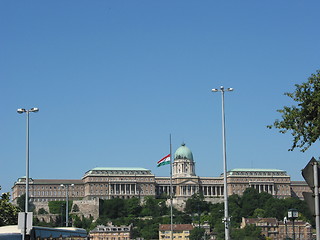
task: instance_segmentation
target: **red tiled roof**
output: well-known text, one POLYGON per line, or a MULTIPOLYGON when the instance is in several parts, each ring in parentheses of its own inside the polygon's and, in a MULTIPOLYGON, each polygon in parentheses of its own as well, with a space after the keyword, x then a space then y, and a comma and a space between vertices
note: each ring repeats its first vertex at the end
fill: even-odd
POLYGON ((268 223, 277 224, 277 222, 276 218, 245 218, 245 223, 248 224, 263 223, 268 223))
MULTIPOLYGON (((84 184, 82 180, 74 179, 32 179, 30 182, 30 184, 59 184, 57 185, 64 184, 84 184)), ((24 181, 22 182, 18 182, 23 184, 26 182, 24 181)))
MULTIPOLYGON (((192 230, 193 228, 192 224, 173 224, 173 230, 176 231, 183 231, 192 230)), ((160 224, 159 227, 159 231, 170 231, 171 229, 171 224, 160 224)))

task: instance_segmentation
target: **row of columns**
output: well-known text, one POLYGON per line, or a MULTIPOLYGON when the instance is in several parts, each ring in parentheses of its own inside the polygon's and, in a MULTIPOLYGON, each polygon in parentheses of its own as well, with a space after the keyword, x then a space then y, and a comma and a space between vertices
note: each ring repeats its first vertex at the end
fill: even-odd
POLYGON ((274 185, 272 184, 266 184, 260 183, 262 184, 251 184, 249 185, 260 192, 258 193, 265 192, 266 192, 270 194, 274 195, 275 191, 274 185))
MULTIPOLYGON (((163 194, 170 195, 170 185, 166 185, 162 186, 158 186, 157 189, 157 194, 159 195, 163 194)), ((173 195, 177 194, 176 193, 176 186, 173 186, 173 195)))
POLYGON ((183 196, 192 196, 194 194, 199 192, 199 186, 195 186, 187 185, 185 186, 180 186, 180 195, 183 196))
MULTIPOLYGON (((180 192, 176 193, 176 186, 173 186, 173 193, 174 195, 178 194, 180 196, 191 196, 194 194, 199 192, 199 188, 205 197, 206 196, 223 196, 223 186, 200 186, 200 188, 196 185, 186 185, 182 186, 179 186, 179 191, 180 192)), ((158 186, 157 189, 157 194, 160 195, 163 193, 169 195, 170 195, 170 185, 166 186, 158 186)))
POLYGON ((137 185, 135 184, 109 184, 108 187, 109 185, 108 195, 135 195, 139 193, 137 190, 137 185))
POLYGON ((204 196, 223 196, 224 192, 224 187, 222 186, 202 186, 202 192, 204 196))
POLYGON ((174 163, 173 166, 173 173, 174 175, 178 174, 182 174, 184 173, 192 176, 196 174, 195 173, 194 164, 192 164, 189 162, 182 162, 177 163, 174 163))

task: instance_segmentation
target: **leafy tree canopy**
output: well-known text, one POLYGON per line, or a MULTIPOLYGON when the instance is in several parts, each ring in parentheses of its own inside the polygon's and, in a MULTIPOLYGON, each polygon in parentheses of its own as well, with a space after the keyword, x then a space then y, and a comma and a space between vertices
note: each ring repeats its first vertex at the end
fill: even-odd
MULTIPOLYGON (((50 201, 48 204, 49 208, 49 212, 53 214, 61 214, 65 216, 66 202, 67 201, 50 201)), ((68 207, 69 213, 71 210, 71 206, 72 208, 73 201, 68 201, 68 207)))
POLYGON ((295 84, 296 90, 291 93, 285 93, 285 95, 293 99, 297 104, 297 106, 290 106, 292 107, 285 106, 281 109, 276 111, 282 114, 282 120, 275 120, 274 124, 267 127, 269 128, 274 127, 278 129, 280 133, 284 133, 291 132, 293 138, 293 142, 292 146, 289 150, 291 151, 298 147, 302 152, 306 151, 309 147, 319 139, 320 135, 320 70, 316 70, 316 74, 313 74, 309 77, 307 82, 300 84, 295 84))
MULTIPOLYGON (((17 199, 17 204, 20 209, 24 211, 25 209, 25 201, 26 195, 25 193, 23 194, 19 197, 17 199)), ((35 208, 34 204, 33 203, 29 201, 28 208, 28 209, 30 212, 34 210, 35 208)))
POLYGON ((41 214, 39 215, 44 214, 48 214, 48 213, 44 208, 41 208, 38 210, 38 214, 41 214))
POLYGON ((4 193, 1 195, 0 202, 0 226, 10 225, 14 225, 17 224, 18 220, 18 213, 20 210, 19 208, 10 203, 10 193, 4 193))
POLYGON ((166 205, 165 203, 165 199, 156 199, 152 197, 146 197, 145 200, 144 204, 142 206, 141 216, 149 216, 156 217, 165 215, 169 214, 169 210, 166 205))
POLYGON ((192 231, 191 229, 190 236, 189 235, 190 239, 191 240, 199 240, 203 239, 203 238, 205 234, 205 230, 202 228, 195 227, 192 231))
POLYGON ((100 209, 100 215, 108 218, 113 219, 121 217, 126 216, 127 212, 125 206, 125 201, 124 199, 116 198, 115 199, 103 200, 101 200, 102 203, 100 209))
POLYGON ((258 227, 254 225, 247 225, 245 228, 241 229, 237 229, 231 232, 231 238, 233 239, 252 240, 265 240, 266 238, 265 236, 261 234, 261 228, 258 227))
POLYGON ((202 194, 196 193, 190 197, 186 202, 185 212, 190 214, 194 213, 198 213, 200 214, 204 212, 209 210, 209 203, 204 200, 204 196, 202 194))

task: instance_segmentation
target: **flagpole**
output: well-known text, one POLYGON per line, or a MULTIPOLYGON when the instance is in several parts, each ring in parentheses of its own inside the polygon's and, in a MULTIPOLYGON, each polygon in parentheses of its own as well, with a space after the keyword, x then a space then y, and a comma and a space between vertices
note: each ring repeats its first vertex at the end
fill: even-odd
POLYGON ((170 133, 170 205, 171 227, 171 240, 173 240, 173 196, 172 179, 172 165, 173 159, 172 152, 171 135, 170 133))

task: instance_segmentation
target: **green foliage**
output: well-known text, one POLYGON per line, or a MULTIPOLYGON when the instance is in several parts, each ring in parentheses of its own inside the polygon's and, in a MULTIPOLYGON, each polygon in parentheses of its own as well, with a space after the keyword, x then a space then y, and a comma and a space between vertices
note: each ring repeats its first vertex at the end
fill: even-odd
POLYGON ((185 212, 191 214, 197 213, 200 214, 209 210, 209 203, 204 200, 204 196, 201 194, 196 193, 190 197, 186 202, 185 212))
POLYGON ((62 213, 62 209, 65 205, 65 201, 50 201, 48 204, 49 208, 49 212, 52 214, 60 214, 62 213))
POLYGON ((166 206, 165 201, 165 199, 156 199, 152 197, 147 197, 146 196, 145 201, 142 207, 141 216, 150 216, 155 217, 162 216, 168 214, 169 214, 169 210, 166 206))
POLYGON ((137 198, 130 198, 125 201, 125 207, 127 208, 127 212, 129 216, 139 216, 142 208, 140 205, 140 200, 137 198))
MULTIPOLYGON (((229 197, 229 216, 231 217, 230 226, 230 233, 232 233, 239 228, 242 218, 243 217, 249 218, 254 217, 273 217, 282 220, 287 214, 288 209, 295 208, 299 211, 299 219, 305 220, 313 224, 313 221, 308 208, 305 202, 296 198, 292 198, 280 199, 274 198, 269 194, 264 192, 260 193, 255 189, 249 188, 244 191, 243 196, 233 195, 229 197)), ((217 239, 224 239, 224 224, 221 222, 224 217, 224 202, 210 205, 210 213, 206 219, 217 235, 217 239)), ((245 231, 241 230, 240 232, 234 234, 240 234, 233 237, 240 237, 238 238, 231 238, 234 239, 256 239, 250 235, 244 238, 245 231)))
POLYGON ((82 214, 82 217, 80 217, 76 215, 72 215, 73 222, 73 226, 78 228, 82 228, 87 230, 88 232, 94 228, 96 226, 93 223, 93 219, 92 215, 90 218, 85 218, 82 214))
POLYGON ((38 214, 48 214, 48 213, 44 208, 40 208, 38 211, 38 214))
MULTIPOLYGON (((177 224, 188 224, 192 223, 192 218, 189 214, 177 211, 173 211, 174 221, 177 224)), ((170 223, 169 221, 168 224, 170 223)))
MULTIPOLYGON (((229 197, 229 214, 232 218, 232 222, 230 223, 239 223, 241 220, 241 209, 242 211, 241 204, 241 197, 237 196, 239 195, 234 194, 229 197)), ((225 205, 221 206, 224 207, 224 206, 225 205)), ((221 211, 223 211, 222 208, 221 211)))
POLYGON ((195 227, 192 231, 191 229, 190 236, 189 235, 190 239, 191 240, 199 240, 203 239, 203 238, 205 234, 205 230, 202 228, 195 227))
POLYGON ((210 209, 210 213, 211 213, 209 216, 209 223, 212 228, 216 228, 217 226, 222 224, 222 220, 224 217, 224 204, 222 203, 219 203, 211 205, 210 209))
POLYGON ((121 217, 123 217, 127 215, 127 210, 125 207, 125 199, 115 198, 114 199, 106 200, 101 200, 100 211, 100 216, 106 217, 111 219, 115 219, 121 217))
POLYGON ((25 210, 25 198, 26 194, 22 194, 21 196, 17 198, 17 204, 19 208, 23 211, 25 210))
POLYGON ((258 227, 254 225, 248 225, 245 228, 241 229, 237 229, 231 232, 231 239, 240 240, 266 240, 266 238, 265 236, 261 234, 261 229, 258 227))
POLYGON ((77 204, 74 204, 72 210, 72 212, 79 212, 80 210, 77 204))
POLYGON ((151 220, 143 221, 143 226, 141 226, 141 230, 140 231, 141 237, 147 240, 153 239, 157 239, 158 237, 159 223, 153 219, 151 220))
MULTIPOLYGON (((140 200, 136 198, 128 199, 119 199, 101 200, 100 216, 93 226, 91 219, 85 219, 74 216, 73 221, 74 226, 90 229, 97 225, 101 224, 105 225, 111 221, 115 225, 128 225, 132 223, 134 227, 133 232, 133 238, 142 237, 145 239, 158 239, 158 234, 159 224, 170 224, 170 213, 169 209, 165 204, 165 199, 156 199, 151 197, 147 197, 141 206, 140 200)), ((244 240, 245 239, 266 239, 260 233, 260 229, 253 226, 244 229, 238 230, 243 217, 275 217, 279 220, 283 219, 289 209, 294 207, 300 212, 300 219, 309 221, 312 218, 304 201, 295 198, 279 199, 274 198, 269 194, 264 192, 260 193, 255 188, 247 188, 242 196, 235 195, 229 196, 229 216, 231 217, 230 226, 230 232, 234 239, 244 240)), ((173 208, 173 220, 175 224, 191 224, 193 221, 198 223, 199 219, 201 223, 208 222, 215 233, 218 240, 224 240, 224 224, 222 220, 224 217, 224 203, 213 204, 205 202, 203 196, 196 194, 186 202, 186 212, 181 212, 173 208)), ((194 235, 200 237, 196 233, 196 229, 194 235)))
POLYGON ((50 217, 50 221, 48 222, 42 221, 38 219, 40 218, 34 217, 33 221, 33 225, 36 226, 53 227, 58 227, 63 226, 62 220, 61 216, 58 216, 58 218, 54 220, 50 217))
MULTIPOLYGON (((23 211, 25 211, 25 202, 26 194, 22 194, 21 196, 17 198, 17 204, 19 208, 23 211)), ((28 209, 29 212, 32 212, 35 208, 34 204, 31 202, 29 202, 28 209)))
MULTIPOLYGON (((49 212, 52 214, 60 214, 65 215, 66 207, 66 201, 50 201, 48 204, 49 208, 49 212)), ((72 201, 68 201, 68 209, 70 213, 70 211, 73 203, 72 201)))
POLYGON ((259 208, 260 209, 264 209, 264 206, 266 202, 270 199, 274 199, 271 194, 265 193, 267 192, 259 193, 257 189, 251 188, 247 188, 244 192, 242 197, 241 200, 241 211, 240 216, 244 217, 248 217, 253 216, 255 209, 259 208))
POLYGON ((10 225, 14 225, 17 224, 18 220, 18 213, 20 209, 10 203, 10 194, 9 192, 7 193, 2 193, 0 200, 0 226, 10 225))
POLYGON ((271 198, 266 202, 264 210, 265 210, 265 217, 274 217, 278 219, 278 220, 282 220, 287 213, 288 209, 290 209, 290 207, 289 206, 285 204, 284 200, 282 199, 271 198))
POLYGON ((225 238, 225 233, 224 224, 221 220, 220 218, 220 221, 215 223, 214 227, 214 231, 216 234, 217 240, 224 240, 225 238))
MULTIPOLYGON (((132 223, 134 225, 133 232, 133 238, 141 237, 147 240, 150 239, 158 239, 158 234, 159 224, 170 224, 170 212, 165 203, 166 199, 156 199, 152 197, 146 197, 141 205, 140 203, 140 199, 136 198, 124 199, 120 199, 100 200, 100 216, 95 223, 97 225, 101 224, 106 225, 110 220, 115 225, 128 225, 132 223)), ((191 218, 189 215, 174 209, 174 223, 191 223, 191 218)), ((74 222, 75 226, 80 226, 81 223, 80 219, 75 217, 74 222)))
POLYGON ((253 217, 256 218, 264 218, 266 216, 265 212, 267 212, 263 209, 258 208, 254 210, 253 217))
POLYGON ((289 97, 298 104, 295 106, 290 106, 292 107, 285 106, 281 109, 276 111, 282 114, 282 120, 275 120, 274 124, 267 127, 270 128, 274 127, 278 128, 280 133, 284 133, 291 132, 293 138, 293 142, 292 147, 288 150, 292 151, 296 148, 300 148, 302 152, 306 151, 311 145, 319 139, 320 135, 320 70, 316 70, 316 74, 313 74, 309 77, 307 82, 300 84, 295 84, 296 88, 294 92, 290 93, 285 93, 285 95, 289 97))

